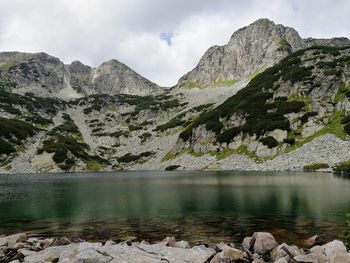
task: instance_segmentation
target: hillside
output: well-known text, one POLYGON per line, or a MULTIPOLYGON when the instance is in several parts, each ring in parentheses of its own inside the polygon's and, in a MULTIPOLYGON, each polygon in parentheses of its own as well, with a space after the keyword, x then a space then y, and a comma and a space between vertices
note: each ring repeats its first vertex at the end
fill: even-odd
MULTIPOLYGON (((264 19, 234 33, 231 39, 241 39, 241 43, 249 43, 254 35, 258 38, 254 43, 269 50, 271 56, 260 55, 268 60, 254 62, 251 68, 238 73, 225 66, 225 72, 237 73, 235 82, 215 82, 217 70, 209 71, 206 83, 196 80, 197 86, 188 87, 180 85, 171 89, 162 89, 116 60, 111 60, 94 69, 77 61, 66 66, 58 59, 45 54, 1 53, 0 108, 0 173, 9 173, 117 170, 227 169, 250 170, 302 170, 305 166, 317 164, 323 167, 332 166, 340 162, 350 160, 350 48, 346 45, 349 41, 344 38, 325 40, 310 39, 302 40, 295 31, 264 19), (287 49, 280 50, 271 40, 277 33, 284 39, 287 49)), ((218 69, 223 67, 213 62, 206 62, 208 66, 218 69)), ((248 53, 242 57, 255 60, 254 54, 248 53)), ((207 59, 205 54, 201 62, 207 59)))

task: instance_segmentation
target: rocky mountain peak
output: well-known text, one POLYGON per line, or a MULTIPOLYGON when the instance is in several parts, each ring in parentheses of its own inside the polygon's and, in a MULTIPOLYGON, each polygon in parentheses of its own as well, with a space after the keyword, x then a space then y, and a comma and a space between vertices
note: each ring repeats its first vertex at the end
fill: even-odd
POLYGON ((195 87, 199 88, 217 86, 230 86, 236 82, 244 78, 250 79, 268 67, 273 65, 288 55, 298 50, 317 45, 341 47, 350 46, 350 40, 346 38, 316 39, 312 38, 302 39, 295 29, 278 24, 266 18, 262 18, 245 27, 238 29, 231 37, 227 45, 221 46, 214 46, 208 49, 195 68, 183 76, 179 81, 177 86, 189 88, 195 87))
POLYGON ((143 95, 148 95, 156 92, 161 89, 154 83, 146 79, 123 63, 117 60, 113 59, 102 64, 94 71, 93 78, 93 83, 94 91, 100 93, 106 93, 110 94, 112 91, 116 91, 118 93, 128 94, 143 95))
POLYGON ((232 36, 227 45, 221 46, 216 46, 209 48, 198 64, 197 67, 188 73, 180 79, 178 86, 191 87, 199 87, 229 85, 255 72, 263 69, 274 64, 282 58, 295 51, 304 47, 303 40, 294 29, 281 25, 277 25, 271 20, 265 18, 258 20, 251 24, 236 31, 232 36))

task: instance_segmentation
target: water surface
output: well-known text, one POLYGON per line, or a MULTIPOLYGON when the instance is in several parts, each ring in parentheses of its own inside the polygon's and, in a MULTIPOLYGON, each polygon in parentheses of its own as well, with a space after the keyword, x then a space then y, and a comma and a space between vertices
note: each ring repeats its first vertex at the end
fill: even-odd
POLYGON ((315 173, 272 173, 238 172, 125 172, 119 173, 28 175, 10 175, 0 176, 0 234, 10 234, 24 231, 44 235, 79 237, 90 240, 102 240, 106 239, 121 240, 130 239, 155 241, 167 236, 175 236, 180 239, 188 240, 194 243, 201 240, 211 243, 222 241, 241 242, 242 238, 256 231, 270 231, 281 241, 299 243, 303 239, 318 233, 326 239, 343 238, 346 229, 345 214, 350 212, 350 180, 329 174, 315 173))

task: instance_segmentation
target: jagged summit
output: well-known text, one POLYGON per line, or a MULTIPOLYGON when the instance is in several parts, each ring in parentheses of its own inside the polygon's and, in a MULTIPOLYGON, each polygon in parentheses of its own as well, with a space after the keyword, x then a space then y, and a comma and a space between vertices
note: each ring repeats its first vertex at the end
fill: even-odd
POLYGON ((14 83, 16 88, 12 85, 12 91, 22 94, 29 92, 41 96, 45 96, 65 98, 75 98, 96 93, 119 94, 121 93, 139 95, 147 95, 151 93, 155 93, 161 89, 154 83, 144 78, 124 64, 116 60, 111 60, 102 64, 102 65, 95 69, 78 61, 73 61, 70 65, 66 65, 59 59, 44 53, 1 52, 0 55, 0 78, 7 81, 14 83))
POLYGON ((246 27, 241 28, 234 32, 227 45, 221 46, 214 46, 208 49, 195 68, 183 76, 178 83, 177 87, 192 87, 229 86, 247 76, 249 79, 266 68, 273 65, 291 53, 314 45, 341 46, 346 46, 350 44, 350 41, 346 38, 320 39, 302 39, 295 29, 278 24, 266 18, 262 18, 257 20, 246 27))

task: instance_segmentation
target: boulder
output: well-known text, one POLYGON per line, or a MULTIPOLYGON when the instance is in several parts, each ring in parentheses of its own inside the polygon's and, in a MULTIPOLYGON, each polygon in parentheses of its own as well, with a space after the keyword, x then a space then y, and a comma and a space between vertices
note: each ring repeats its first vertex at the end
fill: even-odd
POLYGON ((228 246, 225 246, 222 251, 222 252, 219 253, 219 255, 221 259, 221 261, 225 262, 236 261, 242 260, 244 259, 244 255, 243 252, 235 248, 232 248, 228 246))
POLYGON ((16 244, 18 242, 22 242, 26 241, 26 234, 22 233, 18 233, 20 234, 9 235, 11 236, 0 237, 0 247, 3 246, 12 246, 16 244))
POLYGON ((324 253, 327 257, 331 257, 337 255, 343 255, 347 254, 347 250, 346 247, 343 242, 342 242, 338 240, 334 240, 334 241, 328 243, 322 246, 324 253))
POLYGON ((286 258, 284 259, 290 260, 290 255, 293 259, 293 257, 301 255, 305 255, 304 251, 300 250, 298 247, 294 246, 290 246, 285 243, 284 243, 273 249, 273 251, 271 253, 271 259, 274 261, 276 261, 281 258, 286 258))
POLYGON ((253 245, 253 251, 261 255, 264 254, 271 252, 272 250, 278 246, 278 244, 275 239, 271 233, 263 232, 255 232, 252 237, 252 239, 251 241, 253 245))
POLYGON ((346 255, 336 255, 332 257, 331 258, 330 263, 350 263, 350 255, 348 254, 344 254, 346 255))
POLYGON ((190 245, 188 241, 185 241, 181 240, 183 241, 178 241, 175 243, 175 247, 180 248, 190 248, 190 245))
POLYGON ((161 245, 162 244, 166 246, 168 246, 175 247, 176 245, 176 238, 174 237, 167 237, 161 241, 161 245))

